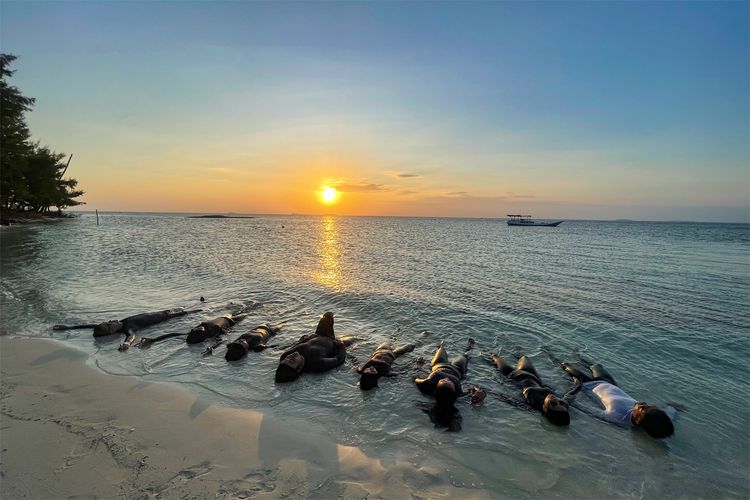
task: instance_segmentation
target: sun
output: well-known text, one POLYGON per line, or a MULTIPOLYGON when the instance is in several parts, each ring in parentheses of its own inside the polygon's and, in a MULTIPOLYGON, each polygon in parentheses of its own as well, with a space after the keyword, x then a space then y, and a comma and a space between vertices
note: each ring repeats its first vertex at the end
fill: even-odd
POLYGON ((325 186, 321 192, 321 196, 323 203, 328 204, 332 204, 336 202, 339 196, 338 192, 335 188, 331 187, 325 186))

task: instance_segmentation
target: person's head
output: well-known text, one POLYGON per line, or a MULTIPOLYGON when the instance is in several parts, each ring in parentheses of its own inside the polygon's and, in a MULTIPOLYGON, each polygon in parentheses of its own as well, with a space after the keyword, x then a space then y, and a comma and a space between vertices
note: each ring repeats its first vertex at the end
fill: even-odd
POLYGON ((112 320, 98 324, 94 328, 94 337, 103 336, 114 334, 120 332, 123 325, 121 321, 115 320, 112 320))
POLYGON ((240 359, 245 356, 248 352, 250 347, 248 343, 245 339, 240 339, 227 345, 227 351, 224 358, 228 361, 235 361, 240 359))
POLYGON ((283 359, 282 359, 277 368, 275 376, 275 381, 280 383, 289 382, 297 379, 304 368, 305 360, 303 356, 297 352, 295 352, 288 355, 283 359))
POLYGON ((331 338, 335 338, 334 329, 333 330, 334 322, 334 314, 331 312, 326 312, 320 319, 318 325, 316 329, 316 335, 329 337, 331 338))
POLYGON ((190 344, 195 343, 203 342, 206 338, 206 328, 202 325, 200 325, 191 329, 186 338, 186 342, 190 344))
POLYGON ((674 427, 672 421, 665 412, 655 407, 639 401, 635 406, 632 413, 632 420, 633 424, 644 429, 651 437, 658 439, 669 437, 674 433, 674 427))
POLYGON ((457 396, 456 384, 451 380, 447 378, 444 378, 439 380, 436 386, 435 395, 438 407, 443 408, 451 407, 455 403, 457 396))
POLYGON ((361 374, 360 383, 360 388, 366 391, 378 386, 378 380, 380 376, 377 371, 374 367, 370 366, 363 370, 361 374))
POLYGON ((553 425, 564 426, 569 425, 570 421, 569 409, 568 404, 553 394, 548 394, 545 398, 542 407, 542 413, 553 425))

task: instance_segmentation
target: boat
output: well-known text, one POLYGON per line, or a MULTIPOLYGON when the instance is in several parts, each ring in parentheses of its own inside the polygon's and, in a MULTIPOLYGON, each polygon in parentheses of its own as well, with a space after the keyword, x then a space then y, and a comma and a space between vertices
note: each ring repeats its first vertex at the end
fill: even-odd
POLYGON ((507 214, 508 219, 506 223, 510 226, 524 226, 547 227, 555 227, 562 223, 562 220, 553 222, 547 221, 537 221, 532 219, 530 215, 511 214, 507 214))

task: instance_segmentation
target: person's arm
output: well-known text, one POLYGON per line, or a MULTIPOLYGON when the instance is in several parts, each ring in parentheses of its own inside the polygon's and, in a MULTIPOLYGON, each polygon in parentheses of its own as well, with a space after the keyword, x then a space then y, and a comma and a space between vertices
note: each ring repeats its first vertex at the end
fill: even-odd
POLYGON ((182 308, 171 309, 166 311, 168 318, 178 317, 202 311, 202 309, 186 310, 182 308))
POLYGON ((561 399, 568 404, 572 404, 573 401, 582 388, 582 385, 579 380, 575 379, 572 387, 565 393, 561 399))
POLYGON ((139 342, 138 346, 142 348, 150 346, 152 344, 169 338, 181 336, 186 336, 186 333, 168 333, 170 334, 165 334, 154 338, 150 338, 142 337, 139 342))
POLYGON ((73 329, 84 329, 93 328, 97 326, 97 324, 87 324, 68 326, 69 325, 55 324, 57 325, 53 325, 52 329, 56 331, 68 330, 73 329))
POLYGON ((328 357, 316 358, 312 355, 306 357, 304 370, 308 372, 323 372, 339 366, 345 362, 346 356, 346 350, 343 344, 337 341, 334 341, 336 345, 336 350, 333 356, 328 357))
POLYGON ((305 366, 306 371, 315 372, 321 372, 326 371, 339 366, 345 361, 339 357, 328 357, 326 358, 321 358, 310 363, 305 366))
POLYGON ((432 373, 425 378, 416 378, 415 383, 417 387, 422 393, 430 395, 434 395, 437 382, 432 376, 431 378, 432 373))

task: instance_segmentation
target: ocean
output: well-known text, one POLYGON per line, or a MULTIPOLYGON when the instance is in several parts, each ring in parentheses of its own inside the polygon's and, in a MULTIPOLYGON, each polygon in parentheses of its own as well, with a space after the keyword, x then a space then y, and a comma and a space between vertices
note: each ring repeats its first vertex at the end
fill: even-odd
POLYGON ((482 489, 497 497, 604 498, 748 498, 750 494, 750 389, 748 382, 750 289, 750 224, 567 221, 557 228, 509 228, 502 219, 396 218, 320 216, 261 216, 239 219, 198 219, 179 214, 103 214, 99 227, 93 215, 0 229, 0 334, 56 339, 89 353, 88 363, 107 373, 180 384, 196 395, 195 413, 212 404, 261 410, 281 420, 292 417, 313 422, 341 444, 354 445, 386 461, 404 457, 416 464, 429 464, 469 492, 482 489), (519 396, 515 387, 503 381, 486 359, 490 353, 529 355, 544 381, 563 394, 572 384, 552 359, 575 360, 578 355, 603 364, 633 398, 662 406, 673 400, 686 407, 677 417, 675 436, 658 442, 641 432, 601 422, 574 407, 569 428, 554 428, 539 415, 506 402, 519 396), (203 348, 172 339, 145 349, 116 350, 122 336, 94 340, 90 330, 51 331, 52 324, 90 323, 179 306, 204 310, 142 331, 145 336, 184 331, 203 320, 244 309, 251 314, 233 329, 231 338, 266 322, 284 324, 272 348, 233 364, 225 361, 220 347, 213 356, 201 357, 203 348), (462 354, 470 337, 476 340, 466 382, 489 390, 488 398, 477 408, 460 399, 461 432, 437 430, 422 409, 429 399, 419 393, 412 379, 428 370, 415 360, 430 357, 441 340, 451 355, 462 354), (281 348, 313 330, 324 311, 334 311, 336 334, 357 336, 343 367, 321 375, 305 375, 292 384, 274 385, 273 375, 281 348), (366 394, 358 389, 356 369, 386 339, 398 346, 412 342, 418 347, 393 365, 397 375, 366 394))

